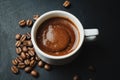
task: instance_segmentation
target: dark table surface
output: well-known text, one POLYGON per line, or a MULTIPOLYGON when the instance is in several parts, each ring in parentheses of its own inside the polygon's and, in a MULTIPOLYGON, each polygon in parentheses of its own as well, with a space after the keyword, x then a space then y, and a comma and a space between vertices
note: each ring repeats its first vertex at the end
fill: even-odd
POLYGON ((89 74, 88 69, 87 69, 89 65, 94 65, 96 69, 96 73, 93 75, 95 79, 96 80, 120 80, 119 74, 120 68, 120 60, 119 56, 120 56, 119 46, 120 37, 118 31, 119 33, 120 26, 118 26, 119 21, 117 21, 118 19, 118 15, 117 11, 119 10, 117 2, 108 0, 70 0, 72 5, 68 8, 64 8, 62 5, 64 1, 65 0, 0 0, 0 80, 72 80, 74 74, 78 74, 81 78, 81 80, 88 80, 88 78, 92 76, 89 74), (12 66, 11 61, 13 59, 17 56, 15 50, 15 36, 17 33, 21 33, 21 34, 32 31, 30 30, 32 29, 27 27, 23 28, 19 27, 18 22, 22 19, 31 19, 33 15, 38 14, 42 14, 48 11, 55 10, 64 10, 73 14, 81 21, 85 29, 88 28, 98 28, 100 33, 96 41, 84 43, 80 52, 81 53, 74 61, 69 64, 61 66, 54 66, 52 70, 51 71, 47 71, 41 68, 37 67, 34 68, 40 73, 40 75, 37 79, 33 77, 21 70, 20 74, 19 75, 15 75, 11 73, 10 67, 12 66))

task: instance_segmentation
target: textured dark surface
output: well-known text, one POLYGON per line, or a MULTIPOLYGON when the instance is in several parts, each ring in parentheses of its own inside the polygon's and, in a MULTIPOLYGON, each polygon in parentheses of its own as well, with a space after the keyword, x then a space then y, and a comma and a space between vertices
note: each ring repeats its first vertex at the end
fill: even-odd
POLYGON ((117 13, 118 7, 118 6, 115 2, 108 0, 70 0, 72 5, 68 8, 64 8, 62 5, 64 1, 65 0, 0 0, 0 80, 72 80, 74 74, 78 74, 81 78, 81 80, 88 80, 89 74, 87 68, 91 64, 95 66, 96 68, 95 80, 120 80, 119 76, 120 66, 120 60, 119 55, 120 57, 119 45, 119 40, 120 41, 119 37, 119 33, 118 33, 120 29, 118 25, 119 22, 117 21, 118 17, 117 13), (27 27, 23 28, 19 27, 18 22, 19 20, 33 18, 31 17, 35 14, 40 14, 40 15, 48 11, 53 10, 57 10, 55 9, 63 10, 67 11, 75 15, 82 23, 85 29, 86 28, 98 28, 100 32, 100 34, 98 37, 97 41, 89 43, 84 43, 81 50, 78 52, 82 53, 71 63, 67 65, 61 66, 57 66, 53 67, 52 71, 45 71, 44 69, 36 67, 35 69, 40 73, 40 76, 37 78, 32 77, 30 74, 26 74, 23 70, 21 70, 19 75, 13 75, 10 69, 11 65, 11 60, 15 58, 17 56, 15 52, 15 34, 18 33, 23 33, 30 32, 31 30, 32 29, 27 27))

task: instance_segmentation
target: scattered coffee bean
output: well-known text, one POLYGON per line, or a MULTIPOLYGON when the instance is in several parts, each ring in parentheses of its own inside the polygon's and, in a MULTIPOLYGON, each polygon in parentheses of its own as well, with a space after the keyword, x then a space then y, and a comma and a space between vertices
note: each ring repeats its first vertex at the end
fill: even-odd
POLYGON ((15 58, 13 61, 12 59, 12 64, 16 66, 18 63, 18 62, 15 58))
POLYGON ((27 46, 32 47, 33 45, 32 46, 32 41, 27 41, 27 46))
POLYGON ((20 26, 23 27, 26 25, 26 21, 24 20, 20 20, 19 23, 20 26))
POLYGON ((38 61, 42 60, 37 56, 35 56, 35 60, 38 61))
POLYGON ((79 76, 78 75, 74 75, 73 80, 80 80, 79 76))
POLYGON ((16 47, 19 47, 21 45, 21 41, 17 41, 15 44, 16 47))
POLYGON ((69 7, 71 4, 69 0, 66 0, 63 4, 64 7, 69 7))
POLYGON ((35 59, 32 55, 30 59, 32 62, 32 60, 36 60, 35 59))
POLYGON ((33 67, 36 65, 36 61, 35 60, 31 60, 30 62, 30 66, 33 67))
POLYGON ((26 67, 25 70, 24 68, 25 72, 30 72, 32 69, 32 67, 28 67, 30 66, 26 67))
POLYGON ((25 64, 21 62, 18 64, 18 68, 22 69, 25 68, 25 64))
POLYGON ((11 69, 11 71, 15 74, 16 74, 20 71, 19 70, 16 66, 12 66, 11 69))
POLYGON ((26 55, 27 59, 29 59, 31 57, 27 52, 26 55))
POLYGON ((26 22, 26 25, 29 27, 31 27, 33 23, 32 20, 28 19, 26 22))
POLYGON ((31 35, 28 31, 26 34, 27 40, 30 40, 31 39, 31 35))
POLYGON ((29 52, 30 51, 34 51, 34 48, 28 47, 29 52))
POLYGON ((20 39, 21 43, 22 42, 26 39, 26 35, 24 34, 23 34, 20 39))
POLYGON ((19 40, 21 38, 21 34, 16 34, 15 38, 17 39, 15 40, 19 40))
POLYGON ((33 19, 36 20, 39 18, 39 15, 33 15, 33 19))
POLYGON ((23 46, 22 50, 23 52, 27 52, 28 50, 29 49, 25 46, 23 46))
POLYGON ((33 51, 28 51, 28 54, 31 56, 35 56, 35 52, 33 51))
POLYGON ((24 63, 26 66, 30 65, 30 61, 31 60, 27 59, 25 61, 24 59, 24 63))
POLYGON ((49 64, 45 64, 44 67, 45 70, 51 70, 51 66, 49 64))
POLYGON ((19 61, 19 63, 22 62, 23 62, 23 60, 19 55, 16 59, 18 63, 19 61))
POLYGON ((36 70, 32 70, 31 73, 32 76, 37 77, 38 76, 38 72, 36 70))
MULTIPOLYGON (((38 64, 39 67, 43 67, 44 66, 44 62, 43 61, 39 61, 38 64)), ((47 66, 46 68, 48 68, 47 66)))
POLYGON ((93 65, 89 65, 91 66, 88 66, 88 70, 91 72, 95 72, 96 71, 94 66, 93 65))
POLYGON ((17 47, 16 49, 16 53, 19 55, 22 51, 21 47, 17 47))
POLYGON ((21 56, 22 59, 26 59, 27 57, 25 53, 23 51, 20 56, 21 56))

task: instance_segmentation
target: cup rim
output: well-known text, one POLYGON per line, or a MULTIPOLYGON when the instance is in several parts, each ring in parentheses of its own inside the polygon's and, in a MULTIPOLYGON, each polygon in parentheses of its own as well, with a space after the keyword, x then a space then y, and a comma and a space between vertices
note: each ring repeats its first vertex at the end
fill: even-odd
POLYGON ((32 27, 31 34, 31 38, 33 45, 35 49, 36 50, 40 53, 35 52, 39 55, 40 54, 48 58, 55 59, 64 59, 69 57, 73 55, 79 50, 82 45, 84 38, 84 32, 83 27, 80 21, 79 19, 78 21, 78 18, 74 16, 74 15, 69 12, 68 12, 61 10, 54 10, 46 12, 39 17, 35 22, 32 27), (36 28, 38 24, 41 19, 48 15, 53 14, 54 13, 62 13, 68 15, 72 17, 77 21, 80 26, 78 27, 77 25, 77 27, 80 32, 80 37, 79 35, 80 39, 79 43, 76 48, 77 49, 75 49, 71 52, 67 54, 60 56, 56 56, 50 55, 46 53, 39 49, 39 48, 35 40, 35 32, 36 34, 35 29, 36 28))

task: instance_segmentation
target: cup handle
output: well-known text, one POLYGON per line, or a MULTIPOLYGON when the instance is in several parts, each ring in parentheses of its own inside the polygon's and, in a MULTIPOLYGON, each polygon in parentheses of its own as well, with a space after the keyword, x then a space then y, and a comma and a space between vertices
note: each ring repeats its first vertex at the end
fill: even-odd
POLYGON ((84 30, 85 36, 85 41, 92 41, 96 40, 96 36, 99 35, 99 30, 97 29, 86 29, 84 30))

